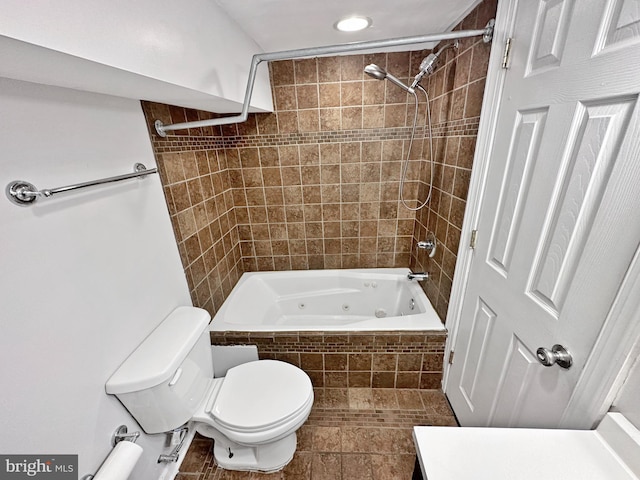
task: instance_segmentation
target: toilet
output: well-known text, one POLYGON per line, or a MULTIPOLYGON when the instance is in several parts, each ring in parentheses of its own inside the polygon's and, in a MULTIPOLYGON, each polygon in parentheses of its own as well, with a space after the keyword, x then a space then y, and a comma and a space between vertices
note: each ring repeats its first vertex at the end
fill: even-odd
POLYGON ((241 364, 230 369, 224 378, 214 378, 208 327, 211 316, 204 310, 193 307, 178 307, 149 335, 106 382, 106 393, 115 395, 137 421, 146 433, 152 434, 170 431, 192 421, 197 432, 214 440, 214 456, 219 467, 230 470, 273 472, 281 469, 291 461, 296 449, 296 432, 308 418, 314 399, 311 381, 305 372, 291 364, 274 360, 259 360, 241 364))

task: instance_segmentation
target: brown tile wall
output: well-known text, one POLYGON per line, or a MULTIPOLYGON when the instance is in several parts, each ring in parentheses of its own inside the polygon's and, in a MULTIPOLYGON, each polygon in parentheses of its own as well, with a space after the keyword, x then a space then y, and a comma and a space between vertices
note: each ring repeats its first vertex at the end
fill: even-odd
MULTIPOLYGON (((213 314, 228 295, 242 273, 241 253, 230 177, 224 150, 205 149, 192 141, 173 149, 156 149, 155 154, 174 231, 194 306, 203 307, 213 314)), ((151 124, 155 118, 178 119, 185 110, 164 105, 142 102, 144 112, 151 124)))
POLYGON ((318 332, 211 332, 211 342, 215 345, 257 345, 260 359, 277 359, 296 365, 308 373, 315 387, 331 387, 402 388, 439 389, 441 384, 444 347, 447 333, 403 332, 340 332, 334 333, 318 332))
MULTIPOLYGON (((375 62, 406 81, 411 70, 412 53, 346 56, 275 62, 270 65, 276 111, 271 115, 255 115, 257 130, 234 139, 237 147, 229 157, 237 216, 245 271, 408 266, 415 214, 398 206, 397 198, 400 171, 410 132, 407 116, 410 97, 398 87, 364 76, 363 69, 366 64, 375 62), (265 135, 261 125, 271 125, 265 135)), ((417 142, 415 156, 421 156, 421 142, 417 142)))
MULTIPOLYGON (((481 38, 462 39, 457 50, 450 49, 443 53, 439 67, 429 78, 426 87, 430 97, 435 165, 432 199, 427 207, 417 212, 410 266, 415 271, 428 271, 431 275, 430 281, 424 283, 423 287, 442 320, 446 319, 468 190, 486 77, 490 48, 481 38), (425 251, 415 248, 417 241, 425 239, 428 231, 435 233, 438 245, 435 256, 430 259, 425 251)), ((485 0, 464 19, 454 30, 484 28, 489 19, 496 17, 497 0, 485 0)), ((419 198, 426 198, 430 173, 429 162, 423 162, 419 198)), ((427 135, 423 143, 424 155, 429 159, 429 140, 427 135)))

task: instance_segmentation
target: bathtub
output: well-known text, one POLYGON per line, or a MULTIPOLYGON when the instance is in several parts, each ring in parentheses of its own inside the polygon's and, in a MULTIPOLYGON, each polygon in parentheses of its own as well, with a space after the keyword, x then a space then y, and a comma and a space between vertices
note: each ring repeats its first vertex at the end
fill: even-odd
POLYGON ((314 332, 339 331, 379 332, 392 331, 420 331, 443 332, 445 328, 417 281, 407 279, 409 269, 390 268, 380 269, 324 270, 244 273, 211 322, 210 331, 215 332, 253 332, 310 331, 314 332))

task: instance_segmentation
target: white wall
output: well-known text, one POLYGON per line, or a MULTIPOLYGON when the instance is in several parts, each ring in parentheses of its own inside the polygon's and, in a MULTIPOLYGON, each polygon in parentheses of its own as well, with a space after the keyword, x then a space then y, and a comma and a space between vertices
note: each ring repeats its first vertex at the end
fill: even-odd
MULTIPOLYGON (((2 426, 1 453, 45 454, 79 454, 79 478, 96 470, 110 450, 110 436, 121 423, 136 431, 140 428, 116 398, 106 395, 103 383, 153 328, 176 306, 191 304, 158 175, 151 176, 44 200, 31 207, 12 205, 3 194, 0 200, 0 386, 0 422, 2 426)), ((137 101, 0 79, 0 185, 3 189, 11 180, 24 179, 43 189, 130 172, 135 161, 156 166, 140 105, 137 101)), ((166 452, 163 436, 144 436, 139 442, 146 450, 132 478, 154 479, 164 466, 155 464, 159 454, 166 452)))
MULTIPOLYGON (((187 2, 168 0, 114 0, 106 2, 101 0, 74 0, 62 2, 35 2, 20 0, 4 0, 0 17, 0 76, 22 80, 178 105, 221 113, 238 112, 243 101, 252 55, 262 52, 259 46, 211 0, 191 0, 187 2)), ((267 64, 259 68, 251 104, 261 111, 273 110, 267 64)))

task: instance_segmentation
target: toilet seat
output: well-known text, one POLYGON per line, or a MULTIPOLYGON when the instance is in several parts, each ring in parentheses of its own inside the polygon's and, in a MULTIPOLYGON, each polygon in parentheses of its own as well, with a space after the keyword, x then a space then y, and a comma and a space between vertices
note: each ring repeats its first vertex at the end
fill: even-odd
POLYGON ((304 371, 288 363, 272 360, 260 360, 239 365, 228 371, 214 397, 205 410, 212 424, 231 440, 243 444, 255 444, 267 442, 283 437, 298 428, 307 418, 312 406, 314 397, 311 381, 304 371))

